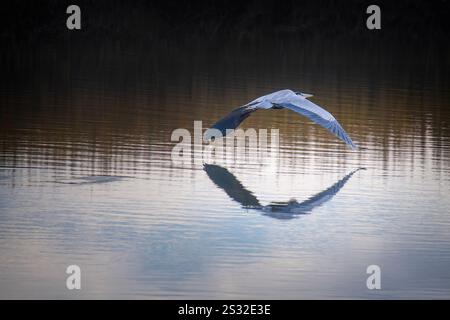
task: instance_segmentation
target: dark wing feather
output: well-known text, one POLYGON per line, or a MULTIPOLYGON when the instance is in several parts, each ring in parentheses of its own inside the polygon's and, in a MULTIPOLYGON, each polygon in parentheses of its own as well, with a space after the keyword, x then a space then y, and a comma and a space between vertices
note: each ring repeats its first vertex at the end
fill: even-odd
POLYGON ((210 129, 216 129, 221 132, 222 136, 226 136, 227 132, 227 129, 234 129, 240 125, 246 118, 250 116, 251 113, 258 109, 248 105, 247 106, 243 106, 235 109, 230 113, 218 121, 209 129, 205 133, 205 140, 209 140, 214 136, 214 132, 210 129))
POLYGON ((352 176, 355 173, 360 170, 365 170, 365 168, 358 168, 348 174, 328 188, 317 194, 298 204, 297 206, 301 208, 305 208, 306 209, 311 210, 315 207, 319 206, 329 200, 339 192, 346 183, 352 176))
POLYGON ((229 197, 241 204, 245 208, 260 208, 261 206, 258 200, 251 192, 247 190, 235 176, 226 169, 222 167, 215 165, 208 164, 204 164, 204 169, 209 177, 217 186, 225 191, 229 197))

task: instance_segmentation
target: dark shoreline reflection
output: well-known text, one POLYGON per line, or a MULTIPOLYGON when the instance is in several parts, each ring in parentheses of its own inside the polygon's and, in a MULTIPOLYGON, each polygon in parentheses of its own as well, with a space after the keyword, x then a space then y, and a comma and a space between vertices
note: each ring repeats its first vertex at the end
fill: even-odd
MULTIPOLYGON (((397 167, 407 160, 412 164, 416 154, 430 150, 434 159, 448 158, 450 130, 447 121, 449 114, 448 67, 439 67, 439 59, 431 66, 402 63, 384 54, 376 64, 369 58, 365 66, 351 65, 351 58, 340 58, 348 52, 343 48, 341 54, 329 53, 313 64, 302 62, 293 50, 278 64, 268 65, 266 61, 278 61, 279 51, 264 51, 264 55, 256 56, 241 49, 230 48, 226 53, 220 54, 217 62, 210 64, 212 53, 184 50, 184 56, 164 56, 164 49, 150 54, 139 52, 131 56, 104 43, 101 51, 85 46, 82 62, 79 55, 68 56, 62 48, 55 49, 59 59, 52 60, 40 50, 29 52, 32 59, 4 60, 6 81, 0 90, 0 167, 37 167, 85 170, 84 174, 130 175, 135 171, 159 166, 159 162, 170 163, 169 154, 174 144, 170 140, 170 133, 177 128, 192 130, 194 120, 202 120, 205 128, 230 110, 262 94, 285 88, 308 90, 316 94, 315 101, 333 113, 362 148, 370 148, 369 152, 360 152, 361 160, 382 161, 387 169, 397 167), (103 60, 99 58, 101 52, 106 52, 103 60)), ((287 111, 271 115, 256 115, 243 123, 244 127, 280 129, 282 146, 296 146, 300 143, 315 144, 325 150, 341 150, 339 144, 330 149, 332 141, 324 130, 317 129, 301 119, 292 118, 287 111)), ((334 157, 349 158, 349 153, 329 152, 330 161, 336 163, 334 157)), ((311 47, 309 52, 316 53, 323 51, 325 44, 311 47)), ((434 162, 438 170, 446 169, 439 160, 434 162)), ((290 161, 309 161, 310 157, 290 159, 290 161)), ((357 162, 351 167, 360 167, 357 162)))
POLYGON ((240 204, 244 209, 254 209, 262 211, 264 215, 278 219, 290 219, 294 218, 298 215, 307 214, 311 213, 313 209, 320 206, 334 197, 342 188, 354 174, 360 170, 367 170, 364 168, 359 168, 352 171, 328 188, 318 193, 302 202, 292 199, 287 202, 272 202, 267 205, 262 205, 252 192, 246 189, 238 179, 231 173, 227 169, 217 165, 209 164, 204 164, 204 168, 209 178, 213 181, 215 185, 224 190, 229 197, 240 204))

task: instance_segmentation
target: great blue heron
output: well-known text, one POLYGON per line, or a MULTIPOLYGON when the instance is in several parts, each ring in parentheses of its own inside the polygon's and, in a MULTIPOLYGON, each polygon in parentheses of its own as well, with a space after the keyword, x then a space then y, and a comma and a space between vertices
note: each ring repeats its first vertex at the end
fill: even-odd
POLYGON ((333 196, 337 194, 354 173, 360 170, 365 170, 365 168, 359 168, 352 171, 331 186, 302 202, 293 199, 287 202, 272 202, 267 205, 262 205, 252 192, 248 191, 236 177, 226 169, 217 165, 208 164, 204 164, 204 169, 209 177, 217 186, 225 191, 229 197, 241 204, 242 207, 248 209, 255 209, 260 211, 265 215, 279 219, 289 219, 302 214, 308 214, 315 208, 330 200, 333 196))
POLYGON ((227 129, 234 129, 253 112, 260 109, 289 109, 306 117, 318 124, 327 129, 337 137, 346 143, 354 151, 357 147, 342 127, 334 117, 334 116, 324 109, 306 99, 313 95, 285 89, 266 95, 260 97, 243 106, 236 108, 229 114, 217 122, 209 129, 205 133, 205 139, 209 140, 216 135, 213 129, 219 130, 224 137, 228 132, 227 129))

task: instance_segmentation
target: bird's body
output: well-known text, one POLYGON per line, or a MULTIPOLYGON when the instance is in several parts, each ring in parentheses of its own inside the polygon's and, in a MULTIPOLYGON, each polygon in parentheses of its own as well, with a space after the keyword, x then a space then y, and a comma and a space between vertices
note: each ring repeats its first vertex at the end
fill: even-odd
POLYGON ((307 117, 314 122, 320 125, 328 130, 344 142, 353 149, 357 149, 357 146, 353 143, 351 139, 332 114, 321 107, 306 99, 313 95, 293 91, 288 89, 285 89, 266 95, 260 97, 243 106, 236 108, 229 114, 214 124, 205 134, 205 139, 210 139, 217 135, 217 129, 224 136, 228 134, 230 130, 234 129, 254 111, 264 109, 288 109, 307 117), (215 131, 210 129, 216 129, 215 131))

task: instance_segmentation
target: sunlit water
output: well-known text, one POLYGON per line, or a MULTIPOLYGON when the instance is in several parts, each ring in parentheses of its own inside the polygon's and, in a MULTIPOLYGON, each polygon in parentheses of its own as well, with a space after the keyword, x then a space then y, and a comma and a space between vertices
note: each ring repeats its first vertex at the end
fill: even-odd
POLYGON ((425 73, 418 77, 404 69, 387 78, 381 70, 344 73, 346 69, 297 64, 295 68, 263 69, 264 63, 251 65, 242 70, 237 57, 234 70, 216 64, 210 71, 205 65, 188 64, 181 70, 168 64, 130 68, 124 73, 108 64, 102 66, 103 77, 88 76, 96 73, 95 66, 66 67, 58 65, 48 71, 45 64, 30 62, 22 71, 31 68, 20 91, 12 84, 1 90, 0 167, 0 298, 331 298, 450 298, 450 159, 449 92, 437 75, 425 73), (280 129, 280 150, 275 156, 252 162, 239 158, 229 163, 220 163, 219 176, 208 175, 201 164, 174 165, 171 160, 171 133, 176 127, 192 130, 194 120, 202 120, 205 128, 233 108, 269 92, 285 88, 292 88, 316 94, 312 100, 331 111, 361 149, 353 152, 320 127, 287 110, 257 111, 242 127, 280 129), (304 213, 282 215, 268 214, 268 204, 295 199, 300 203, 324 191, 357 168, 366 168, 356 172, 304 213), (78 264, 82 271, 82 290, 66 290, 66 266, 78 264), (370 265, 379 265, 382 273, 381 290, 368 290, 366 268, 370 265), (251 193, 266 210, 247 207, 238 201, 243 193, 251 193), (227 192, 221 173, 239 181, 241 187, 227 192))

